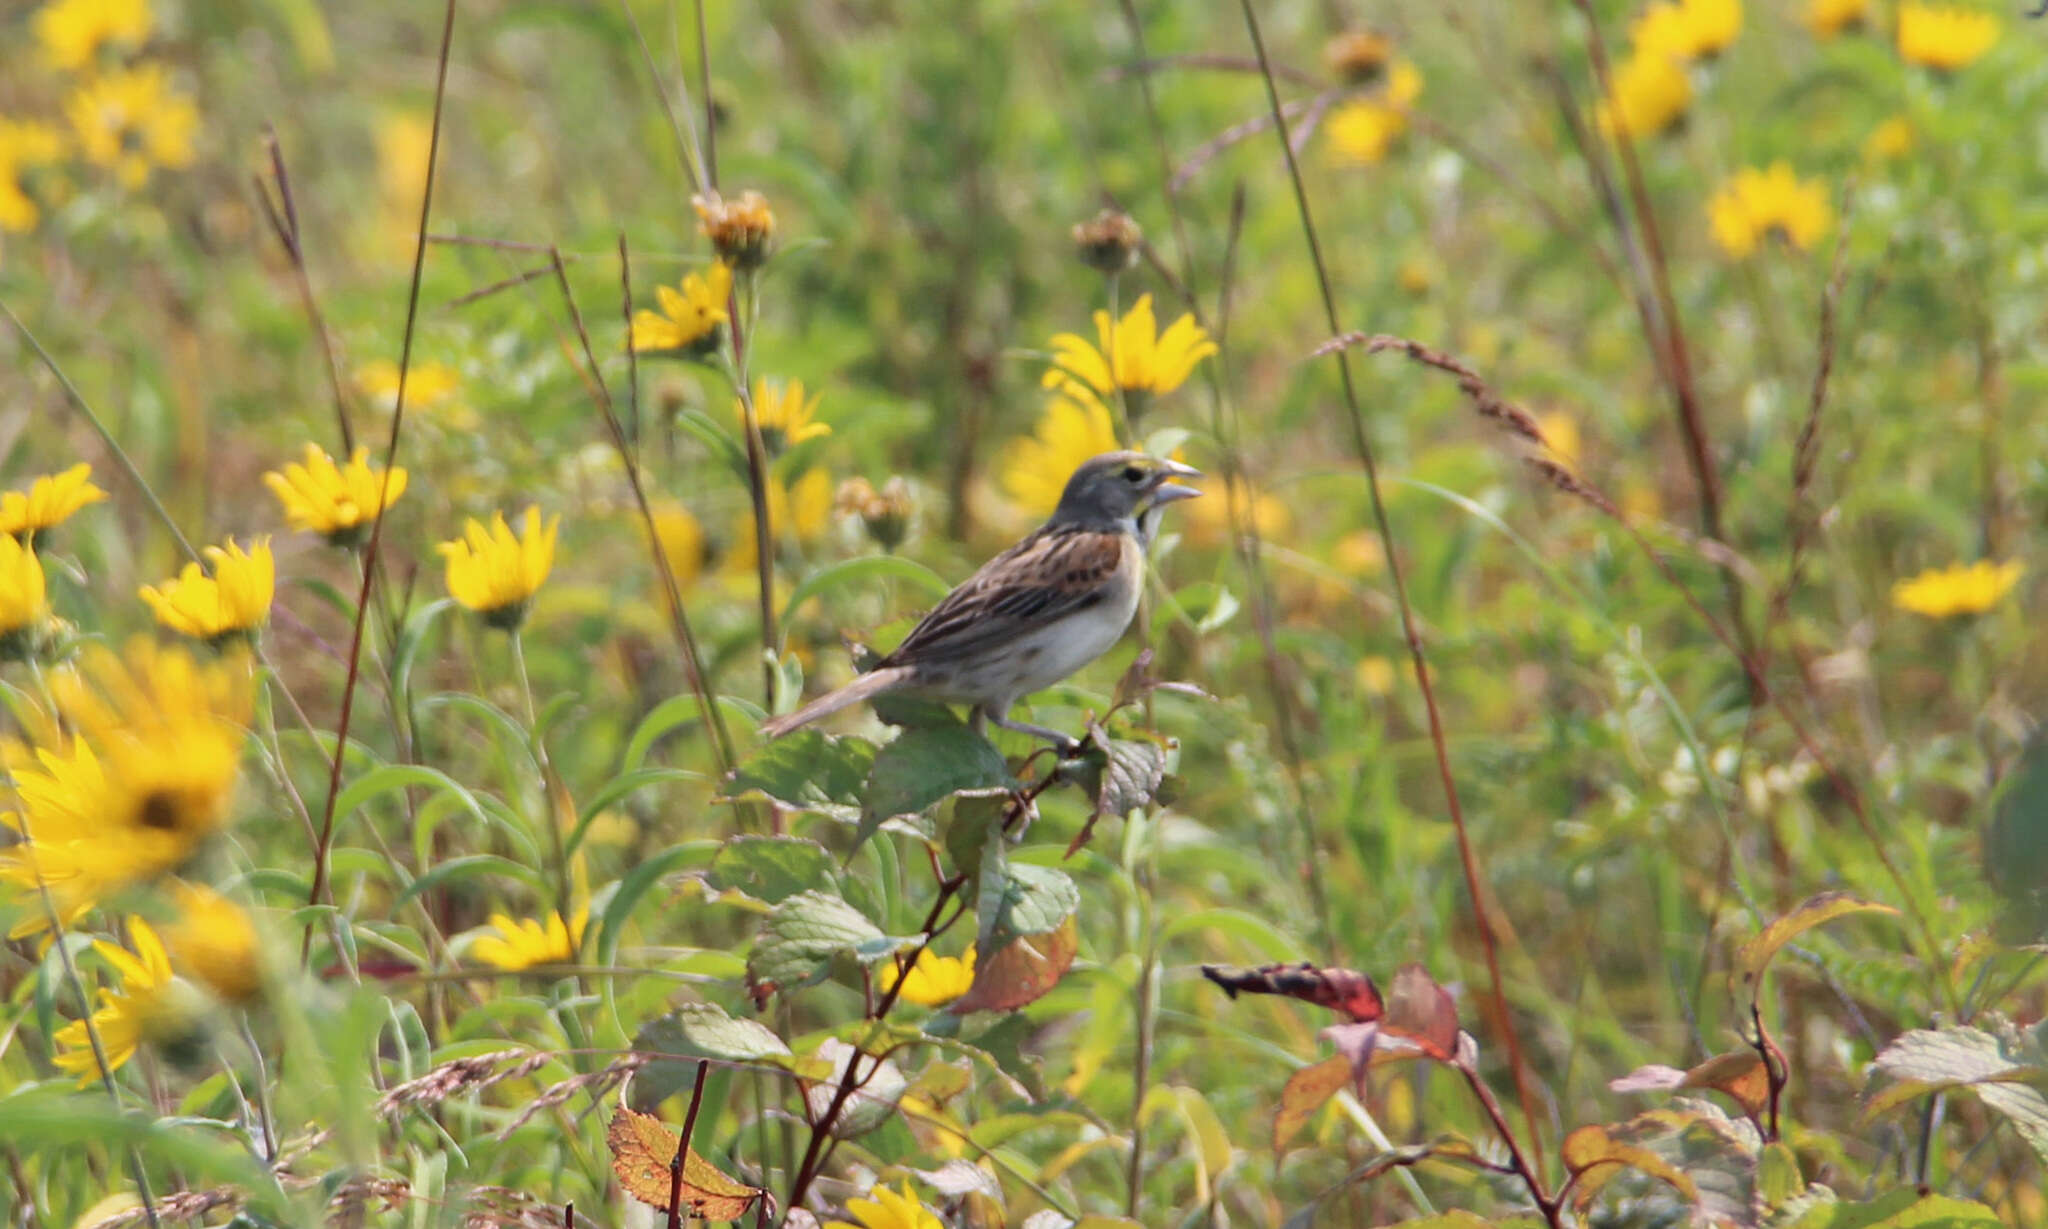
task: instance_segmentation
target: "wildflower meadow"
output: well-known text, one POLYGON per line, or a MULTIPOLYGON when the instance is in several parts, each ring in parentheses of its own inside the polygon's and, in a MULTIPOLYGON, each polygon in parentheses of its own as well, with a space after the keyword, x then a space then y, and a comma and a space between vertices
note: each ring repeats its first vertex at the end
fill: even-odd
POLYGON ((18 1229, 765 1225, 847 1229, 1197 1227, 1965 1229, 2048 1224, 2048 84, 2048 20, 2022 0, 1123 0, 1065 5, 1011 0, 11 0, 0 12, 0 1218, 18 1229))

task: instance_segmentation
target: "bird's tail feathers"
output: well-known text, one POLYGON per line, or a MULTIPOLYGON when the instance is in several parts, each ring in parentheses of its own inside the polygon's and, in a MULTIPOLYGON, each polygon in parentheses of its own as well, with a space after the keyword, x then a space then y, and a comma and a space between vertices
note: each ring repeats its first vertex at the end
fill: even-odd
POLYGON ((898 688, 911 678, 911 669, 905 666, 890 666, 871 671, 788 714, 763 723, 758 729, 762 737, 768 739, 777 738, 829 715, 898 688))

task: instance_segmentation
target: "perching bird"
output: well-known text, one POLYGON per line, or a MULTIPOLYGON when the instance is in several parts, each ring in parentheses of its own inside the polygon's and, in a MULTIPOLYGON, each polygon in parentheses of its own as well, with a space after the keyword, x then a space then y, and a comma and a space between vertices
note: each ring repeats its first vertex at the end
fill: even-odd
POLYGON ((1202 493, 1169 480, 1202 476, 1190 466, 1132 451, 1102 454, 1083 463, 1068 481, 1055 511, 1043 526, 992 560, 945 597, 875 669, 787 715, 762 724, 759 732, 772 739, 861 701, 892 692, 973 706, 972 727, 982 731, 984 721, 1064 745, 1073 741, 1061 732, 1008 719, 1009 708, 1019 699, 1062 680, 1113 647, 1138 609, 1146 553, 1163 506, 1202 493))

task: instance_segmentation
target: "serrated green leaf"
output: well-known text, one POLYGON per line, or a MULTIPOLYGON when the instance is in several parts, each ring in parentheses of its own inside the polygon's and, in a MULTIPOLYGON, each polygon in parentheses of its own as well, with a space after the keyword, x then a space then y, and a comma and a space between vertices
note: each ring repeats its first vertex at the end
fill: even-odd
POLYGON ((2001 1229, 2002 1223, 1994 1212, 1982 1204, 1934 1194, 1922 1195, 1912 1188, 1900 1188, 1867 1203, 1820 1202, 1795 1219, 1780 1225, 1776 1229, 2001 1229))
POLYGON ((830 889, 836 886, 836 862, 830 852, 817 842, 801 838, 743 835, 728 839, 712 862, 710 876, 712 884, 721 890, 732 889, 769 904, 776 904, 805 890, 830 889))
POLYGON ((724 792, 729 799, 762 795, 791 807, 851 821, 860 815, 862 792, 876 761, 874 745, 856 737, 832 737, 814 729, 804 729, 759 746, 735 771, 724 792))
POLYGON ((1010 863, 1006 841, 992 837, 983 852, 977 899, 978 947, 981 960, 987 960, 1021 935, 1044 934, 1057 928, 1080 907, 1079 891, 1070 878, 1058 869, 1010 863))
POLYGON ((1015 785, 1002 756, 988 741, 957 722, 909 728, 877 753, 863 793, 864 800, 857 843, 871 835, 884 821, 898 816, 917 815, 952 794, 973 790, 1007 790, 1015 785))
POLYGON ((2031 1056, 2009 1047, 1992 1034, 1977 1028, 1965 1026, 1938 1030, 1912 1030, 1902 1035, 1876 1057, 1874 1068, 1899 1082, 1873 1096, 1865 1106, 1866 1120, 1932 1091, 1965 1087, 2008 1120, 2011 1126, 2044 1160, 2048 1160, 2048 1096, 2030 1084, 2048 1081, 2048 1072, 2028 1062, 2031 1056))
POLYGON ((787 1056, 792 1052, 779 1036, 759 1022, 730 1016, 724 1009, 712 1004, 687 1004, 664 1016, 648 1021, 634 1034, 633 1050, 663 1057, 653 1058, 636 1074, 633 1089, 634 1100, 641 1108, 650 1108, 695 1080, 697 1063, 687 1061, 687 1055, 743 1063, 787 1056))
POLYGON ((838 896, 819 891, 805 891, 781 901, 770 914, 748 961, 749 978, 757 984, 772 983, 785 991, 821 979, 832 958, 845 953, 872 962, 895 950, 900 942, 889 939, 875 924, 838 896))

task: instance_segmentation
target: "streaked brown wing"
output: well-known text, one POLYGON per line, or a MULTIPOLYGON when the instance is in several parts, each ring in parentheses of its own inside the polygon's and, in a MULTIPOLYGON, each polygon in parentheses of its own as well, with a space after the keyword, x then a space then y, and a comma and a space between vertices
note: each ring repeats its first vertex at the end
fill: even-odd
POLYGON ((973 654, 1103 602, 1106 587, 1120 566, 1128 543, 1120 534, 1062 526, 1038 532, 987 563, 930 611, 885 661, 888 665, 909 665, 973 654))

